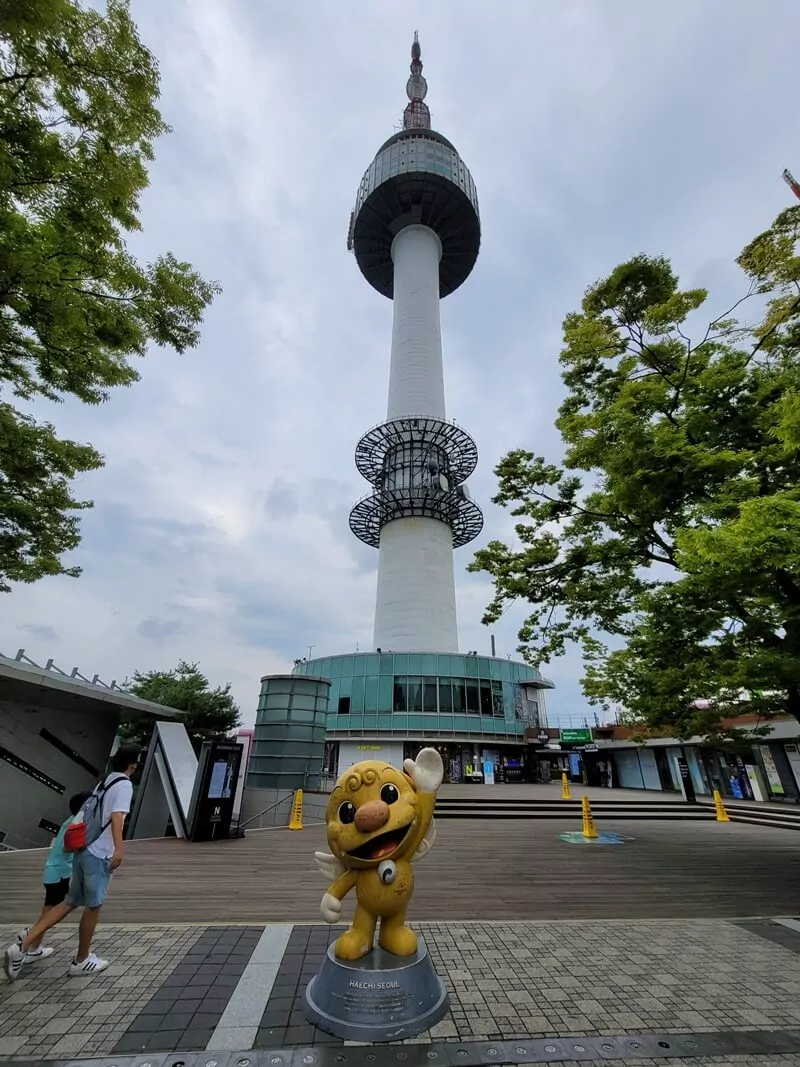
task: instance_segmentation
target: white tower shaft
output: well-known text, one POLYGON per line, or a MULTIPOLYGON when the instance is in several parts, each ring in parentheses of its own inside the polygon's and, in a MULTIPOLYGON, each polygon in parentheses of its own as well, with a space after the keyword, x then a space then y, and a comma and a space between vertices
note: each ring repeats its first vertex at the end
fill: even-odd
MULTIPOLYGON (((374 646, 398 651, 417 650, 458 651, 452 531, 448 525, 434 518, 404 517, 389 522, 381 530, 374 635, 374 646)), ((430 228, 414 224, 402 230, 391 245, 394 274, 392 345, 387 419, 418 416, 446 418, 440 320, 439 265, 442 244, 430 228)), ((406 468, 394 468, 390 488, 410 487, 426 476, 424 454, 409 450, 406 468)))
POLYGON ((393 324, 387 418, 423 415, 446 418, 440 316, 439 263, 441 256, 441 244, 437 235, 428 227, 415 225, 404 228, 392 242, 392 256, 394 272, 393 324))

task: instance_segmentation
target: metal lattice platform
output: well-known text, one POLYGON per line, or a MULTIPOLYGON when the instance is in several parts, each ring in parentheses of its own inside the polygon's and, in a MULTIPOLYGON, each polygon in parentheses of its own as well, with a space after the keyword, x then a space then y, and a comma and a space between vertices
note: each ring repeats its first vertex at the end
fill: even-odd
POLYGON ((445 453, 449 465, 445 472, 452 486, 463 483, 476 469, 478 458, 478 450, 473 438, 463 429, 454 422, 424 416, 394 419, 375 426, 366 432, 356 445, 355 456, 356 467, 365 479, 378 488, 382 485, 387 456, 392 452, 413 444, 419 448, 428 448, 445 453))
POLYGON ((387 523, 400 518, 423 517, 436 519, 451 527, 454 549, 466 545, 478 536, 483 526, 483 515, 478 505, 462 496, 456 491, 444 491, 431 488, 386 491, 366 496, 356 503, 350 514, 350 529, 363 543, 379 548, 381 530, 387 523))

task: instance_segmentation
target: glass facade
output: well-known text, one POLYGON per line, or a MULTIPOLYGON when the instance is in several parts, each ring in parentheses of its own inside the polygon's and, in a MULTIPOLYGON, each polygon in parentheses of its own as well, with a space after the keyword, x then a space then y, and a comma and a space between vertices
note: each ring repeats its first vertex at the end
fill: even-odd
POLYGON ((354 212, 356 216, 366 200, 379 185, 398 174, 419 171, 442 175, 461 188, 478 213, 478 200, 476 188, 470 172, 456 151, 438 139, 426 135, 422 130, 418 135, 404 137, 390 142, 387 146, 380 150, 362 179, 357 196, 354 212))
POLYGON ((330 683, 316 676, 303 677, 296 672, 292 675, 266 676, 262 680, 246 783, 248 788, 267 789, 318 788, 323 759, 330 683))
POLYGON ((545 720, 541 690, 552 687, 535 669, 523 663, 501 658, 464 654, 374 652, 340 655, 298 662, 293 673, 331 679, 327 724, 328 737, 364 737, 375 733, 399 737, 490 738, 499 741, 522 742, 526 727, 543 725, 545 720))

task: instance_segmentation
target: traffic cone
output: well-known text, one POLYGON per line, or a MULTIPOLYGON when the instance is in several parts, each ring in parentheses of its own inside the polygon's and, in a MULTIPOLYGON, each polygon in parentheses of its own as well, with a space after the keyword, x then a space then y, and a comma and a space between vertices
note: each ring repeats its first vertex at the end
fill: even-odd
POLYGON ((599 836, 594 821, 588 796, 584 795, 582 798, 582 833, 584 838, 591 839, 595 839, 599 836))
POLYGON ((561 781, 562 786, 561 799, 564 800, 572 800, 568 777, 566 772, 562 772, 561 781))
POLYGON ((723 822, 729 822, 730 820, 725 808, 721 795, 718 789, 714 789, 713 794, 716 816, 716 821, 723 822))
POLYGON ((303 830, 303 821, 302 817, 303 809, 303 789, 296 789, 294 796, 288 828, 291 830, 303 830))

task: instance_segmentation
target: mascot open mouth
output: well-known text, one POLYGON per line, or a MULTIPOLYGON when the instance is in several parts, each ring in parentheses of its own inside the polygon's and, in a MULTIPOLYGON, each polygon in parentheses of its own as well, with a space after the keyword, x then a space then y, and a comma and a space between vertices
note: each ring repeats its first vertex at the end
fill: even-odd
POLYGON ((362 860, 381 860, 393 854, 400 846, 410 831, 412 823, 374 836, 362 845, 347 854, 351 857, 362 860))

